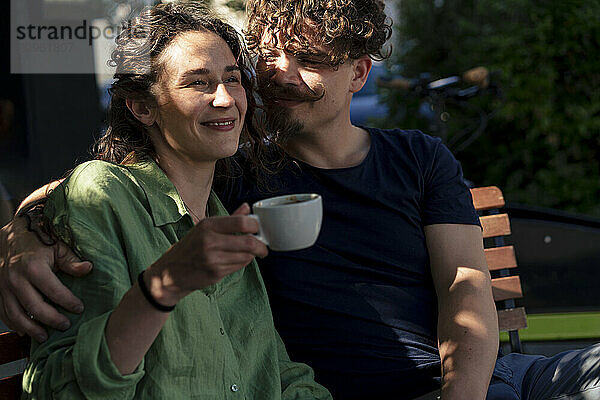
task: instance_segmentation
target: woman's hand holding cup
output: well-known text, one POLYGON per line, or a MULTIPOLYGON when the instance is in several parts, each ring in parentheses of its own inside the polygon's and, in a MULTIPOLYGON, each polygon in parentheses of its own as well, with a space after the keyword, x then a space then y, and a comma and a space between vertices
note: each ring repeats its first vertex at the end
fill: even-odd
POLYGON ((244 203, 230 216, 208 217, 201 221, 177 243, 170 248, 164 255, 148 268, 144 274, 145 282, 155 300, 166 306, 173 305, 193 291, 205 288, 218 282, 226 276, 238 271, 251 262, 254 257, 265 257, 268 253, 267 246, 252 235, 259 231, 258 221, 247 216, 250 212, 250 207, 244 203))

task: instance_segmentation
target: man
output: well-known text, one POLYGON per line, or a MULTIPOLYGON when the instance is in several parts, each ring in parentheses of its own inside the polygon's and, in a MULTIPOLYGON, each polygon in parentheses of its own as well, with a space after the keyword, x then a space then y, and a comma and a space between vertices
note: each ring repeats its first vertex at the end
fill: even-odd
MULTIPOLYGON (((324 226, 315 247, 295 252, 274 252, 261 263, 277 326, 292 358, 309 363, 315 370, 316 380, 330 389, 335 399, 411 399, 441 387, 442 399, 485 399, 545 398, 584 391, 600 397, 598 362, 598 347, 554 359, 530 356, 508 356, 497 361, 498 329, 478 220, 472 206, 469 191, 463 184, 460 166, 440 141, 417 132, 376 130, 351 125, 348 110, 352 96, 365 84, 373 60, 385 57, 380 50, 391 32, 380 0, 324 1, 250 0, 249 5, 248 45, 258 56, 257 73, 266 111, 266 121, 274 134, 273 165, 281 168, 265 185, 256 185, 245 179, 237 179, 219 192, 228 208, 272 195, 314 191, 324 196, 324 226), (560 385, 549 385, 560 361, 571 370, 560 385), (575 382, 580 367, 586 382, 575 382)), ((79 275, 89 269, 88 264, 71 264, 74 256, 59 244, 42 249, 23 228, 26 221, 18 217, 2 231, 9 238, 0 241, 4 265, 0 272, 0 288, 3 302, 2 319, 17 330, 38 336, 45 333, 35 320, 55 326, 69 322, 42 299, 37 289, 70 310, 82 305, 48 272, 50 264, 79 275)))

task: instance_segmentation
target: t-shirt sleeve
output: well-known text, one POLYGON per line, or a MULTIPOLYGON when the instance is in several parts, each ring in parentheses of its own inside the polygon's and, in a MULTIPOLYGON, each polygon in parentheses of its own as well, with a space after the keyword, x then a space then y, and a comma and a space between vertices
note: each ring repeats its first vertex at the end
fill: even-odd
POLYGON ((432 156, 424 173, 424 187, 422 213, 423 225, 442 224, 442 223, 480 225, 478 214, 474 208, 471 193, 464 181, 462 169, 460 164, 448 149, 441 141, 437 141, 432 150, 432 156))
MULTIPOLYGON (((111 313, 122 297, 132 286, 126 254, 122 245, 122 238, 125 234, 120 223, 125 217, 127 205, 135 202, 127 188, 115 179, 109 184, 105 178, 112 173, 118 173, 117 167, 101 165, 96 163, 79 166, 49 197, 45 212, 51 222, 58 237, 69 245, 83 258, 93 263, 93 270, 85 277, 77 278, 62 274, 60 279, 75 295, 84 301, 85 309, 82 314, 67 314, 72 324, 66 332, 50 331, 49 339, 44 343, 34 346, 24 378, 26 397, 61 399, 81 398, 92 399, 126 399, 133 398, 136 386, 144 374, 143 361, 132 374, 122 375, 112 361, 104 334, 106 324, 111 313)), ((121 183, 127 179, 121 173, 121 183)))

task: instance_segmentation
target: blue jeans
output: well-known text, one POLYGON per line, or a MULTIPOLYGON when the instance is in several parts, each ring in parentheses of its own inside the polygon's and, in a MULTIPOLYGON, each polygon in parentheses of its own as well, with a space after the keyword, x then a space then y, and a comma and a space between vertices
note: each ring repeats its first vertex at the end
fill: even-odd
POLYGON ((488 391, 487 400, 600 400, 600 343, 580 350, 568 351, 549 357, 536 355, 510 354, 497 360, 492 379, 488 391))

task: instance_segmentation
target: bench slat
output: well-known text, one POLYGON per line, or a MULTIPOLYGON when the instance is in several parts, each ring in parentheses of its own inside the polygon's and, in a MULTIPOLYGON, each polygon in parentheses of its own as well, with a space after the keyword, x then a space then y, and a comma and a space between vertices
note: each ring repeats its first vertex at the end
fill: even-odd
POLYGON ((19 374, 11 377, 5 378, 0 379, 0 400, 17 400, 21 398, 22 390, 22 384, 23 374, 19 374))
MULTIPOLYGON (((518 330, 527 327, 526 311, 523 307, 514 308, 514 301, 511 308, 497 310, 498 322, 500 331, 511 331, 510 340, 512 351, 522 352, 518 334, 518 330), (512 332, 517 332, 514 336, 512 332)), ((506 269, 517 268, 514 246, 502 246, 496 247, 490 242, 486 241, 485 244, 492 245, 484 250, 487 264, 490 271, 496 271, 506 269)), ((471 189, 474 207, 479 212, 503 208, 505 203, 501 190, 494 186, 471 189)), ((517 275, 492 279, 492 289, 494 300, 500 302, 523 297, 520 279, 517 275)), ((510 220, 507 214, 492 213, 491 215, 480 216, 480 222, 483 230, 482 234, 485 239, 505 236, 511 234, 510 220)), ((496 306, 510 305, 500 303, 496 306)), ((493 242, 497 245, 502 242, 493 242)))
POLYGON ((495 208, 500 208, 504 206, 505 202, 502 193, 498 187, 494 186, 489 186, 487 187, 475 188, 471 189, 471 193, 473 198, 473 203, 476 210, 487 210, 495 208))
POLYGON ((497 236, 501 236, 510 235, 511 232, 509 219, 507 214, 500 214, 496 215, 483 216, 479 218, 483 229, 482 233, 484 238, 488 238, 497 236))
POLYGON ((515 254, 513 245, 493 248, 489 248, 484 250, 488 267, 490 271, 505 269, 516 268, 517 266, 515 254))
POLYGON ((502 310, 498 310, 498 323, 500 331, 506 331, 517 330, 522 329, 527 327, 527 322, 525 309, 522 307, 518 307, 510 309, 502 310))
POLYGON ((505 277, 492 279, 492 290, 493 296, 495 301, 500 301, 504 300, 520 298, 523 296, 521 287, 520 278, 517 276, 511 276, 509 277, 505 277))

